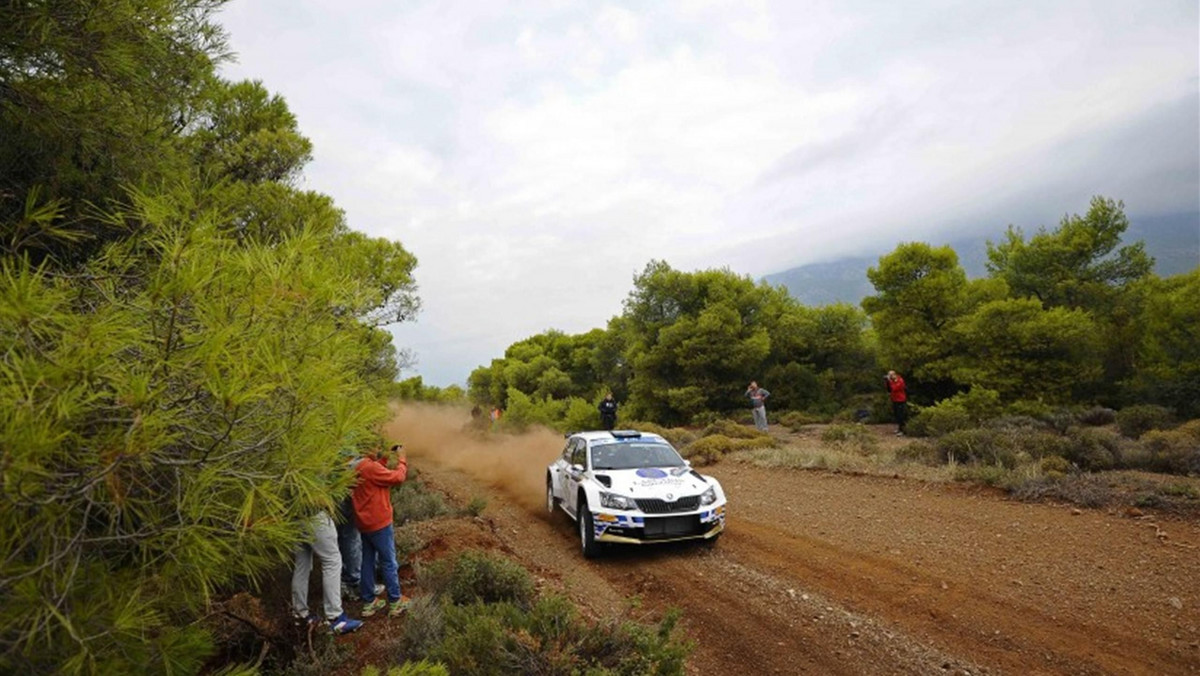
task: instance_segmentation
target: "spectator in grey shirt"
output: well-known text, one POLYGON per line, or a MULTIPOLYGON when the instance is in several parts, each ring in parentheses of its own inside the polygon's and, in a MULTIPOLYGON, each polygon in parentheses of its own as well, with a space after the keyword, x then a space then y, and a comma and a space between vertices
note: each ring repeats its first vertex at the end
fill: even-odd
POLYGON ((755 381, 751 381, 745 395, 751 400, 752 410, 755 426, 759 431, 766 432, 768 428, 765 405, 766 398, 770 396, 769 392, 763 388, 759 387, 755 381))

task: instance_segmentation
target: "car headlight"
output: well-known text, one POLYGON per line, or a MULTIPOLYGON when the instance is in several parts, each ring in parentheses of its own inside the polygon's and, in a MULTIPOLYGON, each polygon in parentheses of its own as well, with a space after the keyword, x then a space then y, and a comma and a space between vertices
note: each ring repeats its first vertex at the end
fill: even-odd
POLYGON ((632 510, 637 509, 635 501, 631 498, 613 493, 600 492, 601 506, 605 508, 620 510, 632 510))
POLYGON ((717 499, 716 494, 715 487, 709 487, 700 497, 700 505, 709 505, 714 503, 717 499))

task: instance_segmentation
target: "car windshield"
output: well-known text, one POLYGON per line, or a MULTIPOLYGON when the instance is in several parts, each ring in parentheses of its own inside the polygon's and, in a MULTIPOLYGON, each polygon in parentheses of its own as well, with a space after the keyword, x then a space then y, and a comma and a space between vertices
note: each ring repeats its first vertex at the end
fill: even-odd
POLYGON ((684 461, 676 451, 669 444, 652 442, 619 442, 592 446, 592 467, 596 470, 612 470, 657 467, 681 467, 685 465, 684 461))

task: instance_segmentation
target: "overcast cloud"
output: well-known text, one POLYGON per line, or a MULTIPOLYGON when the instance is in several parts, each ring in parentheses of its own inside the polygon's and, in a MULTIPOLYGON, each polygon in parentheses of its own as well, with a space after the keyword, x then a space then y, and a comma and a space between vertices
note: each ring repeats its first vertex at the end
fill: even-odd
POLYGON ((228 77, 259 79, 285 97, 316 149, 304 186, 333 195, 355 229, 400 241, 420 259, 417 275, 424 310, 416 323, 394 328, 398 346, 412 348, 427 384, 459 383, 514 341, 553 327, 572 333, 604 326, 632 288, 632 277, 653 257, 685 270, 724 267, 755 276, 846 255, 889 250, 900 240, 948 238, 966 231, 1055 224, 1064 212, 1083 212, 1094 193, 1122 199, 1133 216, 1200 211, 1200 18, 1195 0, 996 2, 745 1, 453 3, 310 0, 236 0, 221 15, 239 61, 226 67, 228 77))

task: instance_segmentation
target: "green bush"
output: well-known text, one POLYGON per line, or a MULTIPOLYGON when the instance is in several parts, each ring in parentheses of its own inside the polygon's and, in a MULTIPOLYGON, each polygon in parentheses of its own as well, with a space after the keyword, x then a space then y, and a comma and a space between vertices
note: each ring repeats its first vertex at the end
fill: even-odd
POLYGON ((776 447, 777 443, 773 438, 767 435, 759 434, 751 438, 736 439, 720 434, 701 437, 681 449, 681 454, 695 464, 699 466, 717 463, 724 456, 731 452, 776 447))
POLYGON ((394 520, 397 525, 403 525, 438 517, 447 514, 450 510, 441 494, 428 489, 423 482, 416 478, 413 476, 392 491, 392 500, 394 520))
POLYGON ((1141 445, 1149 454, 1149 463, 1151 468, 1159 471, 1182 475, 1193 474, 1200 474, 1200 420, 1193 420, 1173 430, 1153 430, 1146 433, 1141 440, 1141 445))
POLYGON ((766 434, 754 428, 728 419, 722 419, 714 422, 706 427, 699 436, 704 437, 718 435, 734 439, 752 439, 764 436, 766 434))
POLYGON ((598 407, 581 398, 573 397, 568 400, 561 429, 564 432, 574 432, 600 429, 600 420, 598 407))
POLYGON ((1004 443, 1005 438, 993 431, 979 428, 955 430, 947 433, 936 440, 936 446, 941 456, 949 461, 961 463, 974 463, 1012 468, 1017 465, 1017 452, 1010 444, 1004 443))
MULTIPOLYGON (((450 676, 450 673, 445 666, 439 663, 430 663, 425 660, 418 662, 407 662, 397 667, 391 667, 386 671, 386 676, 450 676)), ((384 676, 376 666, 367 666, 361 671, 361 676, 384 676)))
POLYGON ((1161 406, 1149 404, 1142 404, 1126 407, 1116 413, 1116 422, 1121 433, 1128 437, 1136 439, 1148 431, 1168 427, 1171 423, 1173 416, 1171 410, 1161 406))
POLYGON ((914 441, 898 449, 895 454, 897 460, 904 462, 913 462, 929 466, 935 466, 943 462, 942 455, 935 444, 922 439, 914 441))
POLYGON ((1010 489, 1011 494, 1019 500, 1032 501, 1057 500, 1091 508, 1105 507, 1113 503, 1117 496, 1108 481, 1097 475, 1089 474, 1069 474, 1059 477, 1035 477, 1019 483, 1010 489))
POLYGON ((632 421, 619 426, 623 429, 629 429, 656 434, 661 436, 678 449, 690 443, 696 439, 697 435, 691 431, 684 428, 667 428, 654 423, 638 421, 632 421))
MULTIPOLYGON (((657 626, 632 622, 589 623, 581 618, 572 603, 563 597, 551 596, 538 600, 528 611, 509 603, 457 605, 444 605, 440 640, 432 645, 424 657, 446 665, 450 673, 515 675, 536 674, 654 674, 670 676, 683 674, 686 659, 693 646, 675 636, 678 614, 671 611, 657 626)), ((411 630, 417 619, 409 617, 407 630, 411 630)))
POLYGON ((448 599, 454 604, 461 605, 477 602, 487 603, 508 602, 524 608, 528 607, 534 596, 533 582, 528 572, 510 559, 484 552, 472 551, 461 554, 451 561, 437 561, 419 570, 419 586, 448 599))
POLYGON ((1101 406, 1093 406, 1077 414, 1077 418, 1080 424, 1094 427, 1108 425, 1112 424, 1116 422, 1116 412, 1112 409, 1101 406))
POLYGON ((855 450, 862 453, 868 453, 874 450, 877 444, 877 438, 870 428, 857 424, 834 424, 822 431, 821 436, 822 441, 828 443, 855 450))
POLYGON ((1066 458, 1055 455, 1049 455, 1041 458, 1039 464, 1039 470, 1049 478, 1060 478, 1071 471, 1071 466, 1069 462, 1066 458))
POLYGON ((924 409, 907 425, 907 432, 914 436, 925 436, 940 437, 951 432, 971 428, 974 424, 968 413, 959 406, 938 404, 924 409))
POLYGON ((1045 403, 1039 400, 1019 400, 1009 404, 1005 410, 1007 414, 1015 416, 1022 416, 1037 419, 1043 419, 1052 413, 1052 407, 1045 403))
POLYGON ((739 441, 723 435, 713 435, 700 438, 680 450, 683 456, 699 466, 707 465, 716 463, 725 455, 737 449, 737 442, 739 441))
POLYGON ((480 516, 486 508, 488 503, 487 499, 483 496, 475 495, 470 500, 467 505, 463 508, 463 513, 470 516, 480 516))
POLYGON ((815 424, 822 424, 828 422, 828 417, 820 416, 810 413, 799 411, 788 411, 781 414, 776 417, 778 424, 782 425, 794 431, 799 431, 802 427, 815 424))
POLYGON ((1069 442, 1064 457, 1085 471, 1097 471, 1111 469, 1117 465, 1121 457, 1121 447, 1119 435, 1102 429, 1074 427, 1068 431, 1067 438, 1069 442))
POLYGON ((1020 414, 1008 414, 986 421, 983 426, 991 429, 1004 430, 1026 429, 1033 430, 1043 430, 1049 427, 1041 420, 1031 416, 1020 414))

